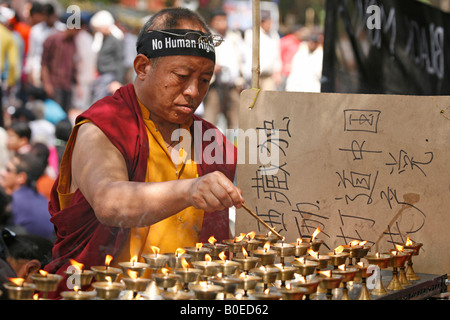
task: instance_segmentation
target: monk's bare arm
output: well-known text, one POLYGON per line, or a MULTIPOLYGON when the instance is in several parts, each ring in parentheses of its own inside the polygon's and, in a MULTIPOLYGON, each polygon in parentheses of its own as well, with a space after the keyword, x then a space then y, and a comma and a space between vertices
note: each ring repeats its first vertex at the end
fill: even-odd
POLYGON ((220 210, 234 205, 239 207, 243 200, 239 189, 234 186, 232 182, 222 174, 218 172, 195 179, 186 179, 155 183, 129 182, 125 162, 120 152, 112 144, 98 127, 90 123, 86 123, 80 127, 73 152, 72 161, 72 184, 74 188, 79 188, 94 210, 99 221, 107 225, 125 227, 136 227, 150 225, 177 213, 187 207, 191 206, 208 211, 220 210))

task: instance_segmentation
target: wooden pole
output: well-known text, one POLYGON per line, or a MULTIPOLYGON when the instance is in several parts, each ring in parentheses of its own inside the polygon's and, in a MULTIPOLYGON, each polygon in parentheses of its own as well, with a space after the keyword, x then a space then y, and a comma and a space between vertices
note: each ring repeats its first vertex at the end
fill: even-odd
POLYGON ((253 22, 252 29, 252 79, 251 84, 252 88, 259 89, 260 85, 259 86, 260 72, 260 4, 259 0, 252 0, 252 18, 253 22))

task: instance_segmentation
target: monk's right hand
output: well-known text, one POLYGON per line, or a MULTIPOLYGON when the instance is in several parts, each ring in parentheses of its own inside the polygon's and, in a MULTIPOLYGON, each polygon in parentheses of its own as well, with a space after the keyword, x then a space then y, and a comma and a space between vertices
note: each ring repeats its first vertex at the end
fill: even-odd
POLYGON ((244 201, 241 190, 234 185, 224 174, 218 171, 216 171, 200 177, 193 180, 192 186, 189 193, 190 197, 190 202, 193 207, 209 212, 220 210, 234 206, 239 209, 244 201))

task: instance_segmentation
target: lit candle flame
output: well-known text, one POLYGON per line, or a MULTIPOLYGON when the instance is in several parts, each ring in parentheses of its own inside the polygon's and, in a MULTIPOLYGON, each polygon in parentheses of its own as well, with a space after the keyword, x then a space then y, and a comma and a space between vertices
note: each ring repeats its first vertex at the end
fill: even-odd
POLYGON ((242 246, 242 251, 245 259, 246 258, 248 257, 248 253, 246 249, 243 247, 242 246))
POLYGON ((318 273, 323 275, 329 278, 330 276, 331 278, 331 270, 327 270, 323 271, 318 271, 318 273))
POLYGON ((13 283, 18 286, 23 286, 24 282, 25 279, 23 278, 9 278, 9 280, 13 283))
POLYGON ((186 269, 189 268, 189 264, 185 258, 183 257, 182 256, 181 263, 182 267, 186 269))
POLYGON ((290 283, 286 283, 286 285, 285 286, 287 290, 291 290, 291 284, 290 283))
POLYGON ((362 262, 358 262, 357 265, 361 266, 359 267, 364 267, 364 262, 360 261, 362 262))
POLYGON ((343 271, 347 270, 346 269, 346 265, 344 264, 340 265, 339 264, 338 268, 343 271))
POLYGON ((341 245, 339 246, 338 247, 334 249, 334 253, 335 255, 343 252, 344 250, 344 246, 341 245))
POLYGON ((359 244, 360 246, 364 246, 368 241, 366 239, 365 241, 361 241, 359 244))
POLYGON ((316 229, 313 234, 311 240, 312 243, 316 237, 321 231, 321 230, 320 228, 316 228, 316 229))
POLYGON ((299 257, 301 258, 293 258, 303 264, 305 264, 305 258, 303 257, 299 257))
POLYGON ((70 261, 71 265, 75 267, 79 272, 82 272, 84 267, 84 264, 80 263, 73 259, 70 259, 70 261))
POLYGON ((164 274, 168 274, 169 273, 169 269, 163 267, 161 270, 162 273, 164 274))
POLYGON ((135 263, 139 260, 138 259, 137 255, 134 255, 130 260, 130 261, 134 267, 135 263))
POLYGON ((215 244, 217 241, 214 236, 210 236, 212 237, 209 237, 208 242, 213 245, 215 245, 215 244))
POLYGON ((249 238, 251 240, 253 240, 255 238, 256 234, 254 231, 252 231, 248 233, 247 232, 246 237, 249 238))
POLYGON ((137 279, 138 277, 138 272, 133 270, 127 270, 127 272, 128 276, 132 279, 137 279))
POLYGON ((114 258, 110 255, 106 255, 105 260, 105 266, 109 266, 110 264, 113 259, 114 258))
POLYGON ((204 288, 207 288, 208 286, 208 282, 206 281, 199 281, 199 285, 204 288))
POLYGON ((264 289, 264 294, 268 295, 270 293, 270 289, 268 287, 265 291, 264 289))
POLYGON ((33 296, 33 300, 39 300, 39 294, 37 293, 36 292, 33 296))
POLYGON ((407 237, 407 239, 405 245, 406 246, 412 246, 413 245, 413 241, 409 238, 411 237, 407 237))
POLYGON ((178 259, 178 257, 186 252, 186 250, 182 248, 178 248, 177 250, 176 248, 175 255, 177 257, 178 259))
POLYGON ((265 252, 267 253, 270 249, 270 243, 269 241, 265 243, 263 247, 264 251, 265 252))
POLYGON ((357 246, 361 243, 357 240, 354 240, 349 243, 349 244, 351 247, 356 246, 357 246))
POLYGON ((196 243, 196 250, 198 251, 203 247, 203 243, 196 243))
POLYGON ((234 241, 235 239, 235 242, 240 242, 244 239, 246 235, 245 233, 241 233, 240 236, 236 237, 235 237, 234 241))
POLYGON ((77 294, 79 290, 79 287, 75 285, 73 288, 73 289, 77 294))
POLYGON ((212 257, 208 254, 205 254, 205 261, 211 262, 212 261, 212 257))
POLYGON ((303 241, 301 238, 297 238, 297 245, 300 245, 303 241))
POLYGON ((225 251, 223 251, 218 254, 218 255, 221 260, 225 261, 226 260, 226 256, 225 251))
POLYGON ((309 249, 308 248, 307 253, 316 259, 318 259, 319 255, 319 253, 312 250, 313 249, 309 249))
POLYGON ((396 244, 395 246, 397 250, 398 251, 403 252, 404 250, 404 246, 396 244))
POLYGON ((40 269, 42 270, 39 270, 39 272, 42 276, 46 277, 48 274, 48 272, 44 270, 40 269))
POLYGON ((151 246, 151 249, 154 254, 158 255, 160 251, 160 248, 156 246, 151 246))
POLYGON ((111 283, 112 282, 112 278, 109 276, 105 276, 105 281, 111 283))

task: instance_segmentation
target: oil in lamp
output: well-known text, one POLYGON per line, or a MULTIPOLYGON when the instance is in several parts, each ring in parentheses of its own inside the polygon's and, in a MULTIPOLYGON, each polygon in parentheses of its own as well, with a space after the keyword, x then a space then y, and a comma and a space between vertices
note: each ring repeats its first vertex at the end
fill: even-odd
POLYGON ((239 283, 244 281, 241 278, 237 277, 229 277, 225 276, 225 277, 221 274, 219 274, 215 277, 210 278, 210 280, 213 284, 224 287, 222 292, 225 299, 229 296, 233 297, 237 289, 239 283))
POLYGON ((245 239, 246 234, 241 232, 240 236, 236 237, 233 239, 227 239, 223 240, 223 243, 228 246, 228 251, 230 254, 230 256, 234 256, 232 255, 237 253, 241 252, 242 248, 247 246, 247 242, 248 243, 245 239))
MULTIPOLYGON (((367 263, 372 264, 377 266, 381 269, 386 269, 389 265, 389 263, 391 259, 391 255, 388 253, 380 253, 378 252, 374 255, 368 255, 364 258, 369 262, 367 263)), ((378 295, 376 296, 385 295, 388 293, 383 285, 381 271, 378 277, 374 288, 371 292, 372 295, 378 295)))
POLYGON ((349 298, 347 283, 354 280, 355 275, 358 270, 357 268, 353 267, 348 267, 344 264, 343 264, 337 267, 337 269, 332 271, 333 274, 341 275, 342 277, 342 281, 341 279, 343 290, 341 300, 350 300, 350 296, 349 298))
POLYGON ((175 274, 179 275, 181 277, 180 280, 183 285, 183 290, 185 291, 189 291, 189 284, 192 283, 197 282, 198 279, 203 272, 203 270, 195 268, 191 268, 189 264, 186 260, 187 259, 182 258, 181 260, 182 268, 176 268, 173 270, 175 274))
POLYGON ((245 271, 243 272, 248 273, 249 270, 254 268, 260 260, 260 258, 256 257, 248 256, 248 254, 247 250, 243 247, 242 248, 243 257, 239 257, 237 256, 232 258, 232 262, 233 261, 240 263, 240 270, 245 271))
POLYGON ((4 283, 4 287, 7 289, 9 299, 14 300, 31 300, 33 299, 33 295, 36 288, 36 285, 32 283, 26 283, 24 278, 9 278, 10 282, 4 283))
POLYGON ((205 257, 205 255, 210 253, 211 251, 211 249, 203 246, 203 243, 196 243, 196 246, 194 247, 186 247, 185 249, 188 254, 192 256, 191 261, 204 261, 205 257))
POLYGON ((409 258, 407 262, 408 267, 406 272, 406 276, 408 281, 416 281, 420 280, 420 278, 415 272, 413 268, 412 256, 417 256, 423 244, 421 243, 417 243, 413 241, 412 241, 408 236, 404 246, 404 249, 412 249, 413 251, 412 255, 409 258))
POLYGON ((235 278, 237 282, 238 283, 237 288, 243 290, 244 294, 243 293, 243 297, 248 297, 248 293, 256 288, 257 284, 263 279, 259 276, 250 274, 243 272, 237 277, 238 276, 230 276, 229 278, 234 280, 235 278))
POLYGON ((143 278, 139 276, 140 272, 135 270, 129 269, 128 268, 127 273, 126 272, 127 277, 123 277, 122 280, 123 281, 125 285, 125 289, 128 290, 132 291, 134 295, 134 297, 136 296, 137 292, 145 291, 147 287, 150 283, 152 280, 147 278, 143 278))
POLYGON ((297 238, 297 242, 291 244, 295 245, 294 253, 294 257, 297 258, 298 258, 307 254, 307 251, 310 247, 310 243, 307 241, 303 241, 303 239, 301 238, 297 238))
POLYGON ((176 284, 181 278, 178 274, 169 273, 169 269, 165 268, 161 268, 161 273, 156 273, 152 275, 152 277, 158 287, 162 287, 166 292, 168 288, 173 288, 176 284))
POLYGON ((94 276, 94 272, 91 270, 85 270, 84 268, 84 264, 78 262, 73 259, 70 259, 70 263, 73 268, 71 268, 73 272, 70 271, 69 268, 65 272, 66 275, 73 277, 75 277, 75 283, 81 287, 81 288, 85 286, 89 286, 94 276))
POLYGON ((350 253, 349 254, 349 261, 348 265, 351 266, 353 265, 353 259, 355 259, 355 264, 357 264, 360 260, 360 259, 365 257, 370 249, 370 246, 366 246, 367 241, 352 240, 348 245, 344 245, 344 252, 350 253))
POLYGON ((301 258, 295 258, 291 263, 291 265, 297 268, 296 274, 297 273, 304 277, 314 274, 318 265, 319 265, 317 261, 310 260, 303 257, 301 258))
POLYGON ((284 296, 282 294, 276 291, 273 291, 268 288, 261 292, 255 292, 250 295, 250 298, 256 300, 282 300, 280 299, 284 296))
POLYGON ((78 286, 74 286, 72 291, 63 291, 60 293, 61 297, 65 300, 91 300, 95 298, 97 293, 95 292, 97 291, 81 291, 78 286))
POLYGON ((285 243, 282 241, 283 242, 279 242, 272 244, 272 246, 273 250, 277 251, 280 258, 281 265, 282 264, 284 264, 284 259, 287 257, 293 256, 294 254, 295 247, 293 244, 285 243))
POLYGON ((338 269, 338 266, 345 264, 347 259, 348 258, 350 254, 346 252, 344 252, 344 246, 341 245, 334 249, 333 252, 326 253, 326 255, 330 256, 329 264, 335 268, 333 269, 338 269))
POLYGON ((192 258, 192 256, 186 253, 186 250, 182 248, 177 248, 175 252, 176 253, 166 253, 165 255, 169 256, 169 261, 168 259, 167 266, 170 268, 182 268, 182 266, 181 261, 183 257, 186 261, 186 262, 190 262, 192 258))
POLYGON ((282 294, 282 300, 302 300, 305 295, 308 291, 306 288, 302 287, 297 287, 293 286, 292 287, 290 283, 287 283, 284 287, 278 288, 277 289, 278 292, 282 294))
POLYGON ((286 281, 288 281, 294 278, 294 274, 297 270, 297 267, 293 266, 287 266, 281 263, 273 265, 276 267, 280 270, 280 274, 279 272, 276 279, 281 281, 281 287, 285 287, 286 285, 286 281))
POLYGON ((220 263, 212 261, 212 257, 208 254, 205 254, 205 260, 203 261, 193 261, 192 263, 193 267, 197 269, 202 270, 202 274, 201 275, 207 278, 210 277, 217 276, 217 274, 222 272, 222 267, 220 263))
POLYGON ((297 275, 296 275, 294 280, 289 283, 291 287, 298 287, 303 288, 307 291, 304 293, 305 299, 306 300, 310 300, 311 296, 312 295, 316 293, 319 285, 321 281, 321 279, 317 277, 312 277, 306 278, 305 276, 297 275))
POLYGON ((398 273, 399 268, 400 268, 405 265, 406 260, 408 256, 409 255, 398 250, 392 250, 390 251, 391 255, 390 266, 391 267, 393 268, 392 277, 391 281, 389 283, 386 288, 386 289, 390 290, 395 291, 403 290, 404 288, 402 284, 401 284, 398 276, 399 272, 398 273))
MULTIPOLYGON (((229 260, 226 259, 226 255, 223 251, 217 255, 221 259, 213 261, 221 265, 222 274, 225 276, 231 275, 235 273, 241 265, 240 263, 235 261, 229 260)), ((241 249, 245 250, 244 248, 241 249)))
POLYGON ((271 243, 268 241, 264 244, 263 249, 258 249, 251 252, 253 256, 254 256, 260 259, 260 262, 263 266, 270 265, 274 264, 275 259, 278 253, 275 250, 271 250, 271 243))
POLYGON ((252 231, 246 234, 247 239, 247 244, 245 249, 250 252, 257 249, 258 247, 262 245, 263 242, 255 239, 256 233, 253 231, 252 231))
POLYGON ((372 300, 370 296, 369 292, 367 288, 367 278, 372 274, 372 270, 369 270, 369 266, 364 264, 365 263, 361 261, 356 264, 356 266, 358 270, 355 276, 355 278, 361 278, 362 285, 358 300, 372 300))
POLYGON ((336 275, 332 274, 331 270, 326 270, 328 271, 318 271, 320 277, 322 278, 320 282, 319 287, 325 290, 326 290, 326 294, 327 300, 332 300, 332 290, 337 288, 340 286, 343 276, 339 275, 336 275))
POLYGON ((210 284, 209 282, 205 281, 201 281, 197 284, 191 285, 191 289, 194 293, 195 297, 199 300, 215 300, 218 294, 223 291, 223 287, 215 284, 210 284))
POLYGON ((268 288, 269 285, 275 282, 279 273, 281 272, 279 268, 275 267, 271 267, 266 265, 263 265, 262 267, 256 268, 250 270, 250 273, 254 274, 260 277, 261 277, 262 281, 264 285, 264 290, 268 288))
POLYGON ((62 276, 57 274, 50 274, 46 271, 42 270, 39 270, 39 273, 33 274, 31 277, 31 279, 36 286, 36 290, 37 290, 43 293, 43 297, 45 300, 48 296, 48 292, 52 292, 56 291, 59 283, 62 279, 62 276))
POLYGON ((217 260, 218 258, 219 253, 225 251, 228 247, 227 245, 218 243, 214 236, 210 236, 212 237, 209 237, 208 241, 209 242, 204 244, 205 247, 210 249, 211 250, 209 254, 210 254, 213 259, 213 260, 217 260))
POLYGON ((278 242, 279 238, 270 231, 266 234, 256 234, 254 238, 255 240, 259 241, 261 246, 266 243, 269 242, 272 244, 278 242))
POLYGON ((307 251, 309 255, 306 259, 307 259, 318 262, 317 270, 318 269, 326 269, 330 260, 331 260, 331 256, 327 255, 320 255, 319 252, 313 251, 312 249, 308 249, 307 251))
POLYGON ((138 258, 137 255, 136 255, 131 258, 129 262, 120 262, 119 265, 122 269, 124 275, 129 275, 129 271, 133 271, 137 273, 138 278, 143 276, 147 268, 149 267, 148 264, 142 262, 138 262, 138 258))
POLYGON ((143 254, 142 256, 146 262, 148 266, 148 268, 155 272, 166 266, 167 263, 169 259, 169 256, 163 254, 159 254, 160 250, 159 248, 155 246, 151 246, 151 248, 153 252, 152 254, 143 254))
POLYGON ((113 300, 118 298, 121 292, 125 289, 125 285, 121 282, 115 282, 111 277, 107 276, 106 275, 104 281, 97 281, 92 284, 92 287, 96 290, 97 294, 97 297, 103 300, 113 300))
POLYGON ((112 282, 118 281, 117 280, 120 274, 122 274, 122 270, 118 268, 111 267, 110 264, 113 259, 114 258, 110 255, 106 255, 105 260, 105 265, 103 266, 92 266, 91 269, 94 273, 95 280, 98 281, 103 282, 101 281, 106 281, 106 277, 109 277, 112 282))

